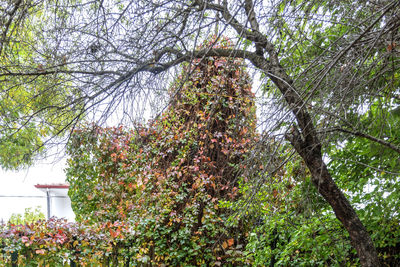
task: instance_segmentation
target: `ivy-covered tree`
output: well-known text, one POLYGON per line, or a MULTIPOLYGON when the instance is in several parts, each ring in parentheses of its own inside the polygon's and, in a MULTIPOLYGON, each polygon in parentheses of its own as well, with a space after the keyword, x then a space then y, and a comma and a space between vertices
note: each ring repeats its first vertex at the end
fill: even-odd
MULTIPOLYGON (((190 64, 184 64, 182 73, 174 82, 170 91, 174 93, 171 97, 172 103, 159 119, 150 124, 147 128, 138 126, 136 130, 127 131, 121 127, 104 129, 94 125, 75 131, 69 146, 70 159, 67 174, 70 185, 70 194, 74 209, 80 219, 89 218, 93 221, 128 220, 134 225, 136 233, 134 244, 138 260, 150 260, 154 263, 199 265, 212 263, 216 265, 237 263, 246 244, 246 236, 249 226, 241 221, 228 225, 228 217, 232 211, 221 206, 221 202, 236 200, 239 196, 239 182, 247 179, 241 175, 246 167, 246 158, 257 140, 254 96, 251 90, 251 81, 246 71, 242 60, 210 57, 190 64)), ((224 48, 232 45, 225 39, 214 46, 224 48)), ((217 43, 214 38, 210 43, 217 43)))

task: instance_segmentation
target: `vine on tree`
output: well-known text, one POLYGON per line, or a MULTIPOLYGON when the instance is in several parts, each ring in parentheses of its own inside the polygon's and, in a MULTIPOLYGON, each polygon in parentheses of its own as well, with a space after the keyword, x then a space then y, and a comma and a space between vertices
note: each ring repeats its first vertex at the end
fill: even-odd
MULTIPOLYGON (((133 246, 138 261, 158 263, 181 264, 185 263, 196 265, 212 263, 216 265, 236 262, 246 244, 246 226, 241 222, 228 226, 226 221, 232 211, 220 205, 221 201, 232 201, 239 197, 238 181, 247 179, 241 175, 245 168, 244 161, 257 139, 254 96, 251 90, 251 80, 244 67, 244 62, 238 59, 210 57, 183 65, 183 70, 170 89, 172 103, 160 119, 151 123, 148 127, 137 126, 135 130, 127 130, 122 127, 104 128, 94 125, 87 126, 75 132, 68 150, 71 157, 67 174, 71 186, 70 193, 75 211, 79 219, 89 218, 93 221, 105 221, 128 220, 134 227, 135 236, 133 246)), ((224 39, 213 46, 224 48, 230 47, 230 42, 224 39)))

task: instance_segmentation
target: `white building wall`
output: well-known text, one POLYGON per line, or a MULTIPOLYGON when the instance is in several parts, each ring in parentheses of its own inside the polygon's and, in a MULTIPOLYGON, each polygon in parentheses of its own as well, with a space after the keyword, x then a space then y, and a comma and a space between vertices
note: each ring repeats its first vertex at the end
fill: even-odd
POLYGON ((50 216, 52 217, 54 216, 60 218, 65 218, 69 220, 70 221, 75 221, 75 215, 73 212, 70 199, 67 194, 68 190, 54 189, 50 189, 50 216), (62 193, 58 192, 54 193, 51 191, 62 191, 62 193))
MULTIPOLYGON (((47 217, 47 202, 46 193, 39 190, 34 186, 37 184, 65 183, 65 174, 63 170, 65 165, 63 161, 56 164, 39 164, 27 170, 17 171, 7 171, 0 169, 0 221, 7 222, 13 213, 20 214, 24 214, 26 208, 30 208, 33 210, 39 206, 43 214, 47 217)), ((69 199, 59 202, 55 201, 53 211, 55 212, 54 215, 64 217, 70 220, 75 218, 71 207, 67 208, 70 201, 69 199)), ((68 196, 65 191, 65 196, 68 196)))

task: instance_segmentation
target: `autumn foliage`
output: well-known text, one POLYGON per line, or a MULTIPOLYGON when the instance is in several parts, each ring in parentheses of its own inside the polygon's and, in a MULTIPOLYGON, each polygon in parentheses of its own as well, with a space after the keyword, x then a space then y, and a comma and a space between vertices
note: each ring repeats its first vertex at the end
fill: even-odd
POLYGON ((0 225, 0 250, 1 248, 0 262, 1 266, 11 266, 11 262, 19 266, 66 266, 67 263, 72 262, 81 266, 99 266, 102 264, 112 263, 114 267, 121 263, 127 262, 120 255, 129 255, 126 241, 129 235, 130 229, 127 224, 122 222, 106 223, 95 223, 90 225, 82 223, 74 223, 68 222, 64 219, 52 218, 46 221, 40 220, 35 222, 16 225, 12 224, 4 225, 0 225))
MULTIPOLYGON (((241 173, 246 167, 244 162, 256 139, 255 122, 255 109, 249 76, 243 66, 245 62, 235 59, 210 57, 184 65, 182 73, 174 82, 170 89, 171 104, 159 119, 146 126, 137 125, 134 129, 129 130, 122 127, 104 128, 94 125, 89 125, 75 131, 68 151, 71 157, 67 174, 71 187, 70 193, 75 211, 80 220, 88 219, 92 222, 127 221, 133 226, 134 238, 131 244, 138 261, 158 263, 181 264, 185 263, 194 265, 235 263, 246 242, 246 226, 242 221, 227 225, 227 219, 232 211, 220 206, 221 201, 234 200, 239 196, 238 182, 246 179, 241 173)), ((214 46, 225 47, 230 45, 226 39, 214 46)))

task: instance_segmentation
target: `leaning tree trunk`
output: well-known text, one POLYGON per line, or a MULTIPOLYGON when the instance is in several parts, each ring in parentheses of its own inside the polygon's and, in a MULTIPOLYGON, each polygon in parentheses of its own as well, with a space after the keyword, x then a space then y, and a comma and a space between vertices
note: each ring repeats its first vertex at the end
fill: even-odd
MULTIPOLYGON (((250 41, 256 46, 256 53, 246 53, 245 57, 251 61, 254 65, 265 73, 275 84, 283 95, 290 109, 296 118, 297 124, 293 127, 292 132, 286 136, 303 159, 311 172, 313 184, 317 187, 318 191, 331 206, 337 217, 341 222, 349 233, 352 245, 357 251, 360 261, 363 266, 378 266, 380 265, 376 250, 370 237, 367 231, 349 202, 333 180, 322 158, 321 145, 310 115, 305 106, 305 104, 294 84, 280 63, 278 55, 274 46, 265 35, 260 32, 256 14, 255 13, 253 0, 244 0, 244 7, 251 30, 240 24, 228 11, 227 1, 224 1, 224 6, 208 3, 209 8, 220 12, 227 23, 233 27, 237 32, 241 36, 250 41), (269 55, 268 59, 264 57, 264 51, 269 55)), ((196 0, 197 3, 202 1, 196 0)))
MULTIPOLYGON (((267 64, 263 63, 264 71, 277 86, 283 95, 290 109, 296 117, 297 125, 293 127, 291 132, 286 135, 287 138, 305 162, 312 175, 312 181, 322 196, 331 206, 336 216, 341 222, 349 234, 352 246, 355 248, 360 259, 362 266, 375 267, 380 265, 376 250, 370 236, 352 206, 333 180, 322 157, 321 144, 317 134, 310 115, 305 106, 304 102, 294 87, 293 82, 285 72, 275 56, 276 60, 272 60, 267 64)), ((260 63, 259 60, 253 63, 260 63)))
POLYGON ((302 156, 311 172, 313 184, 316 186, 319 192, 332 207, 336 216, 341 222, 350 235, 352 245, 356 250, 360 258, 360 261, 363 266, 379 266, 379 262, 375 248, 371 239, 367 231, 347 199, 335 183, 322 159, 320 149, 317 150, 313 149, 302 149, 302 151, 298 151, 302 156))

